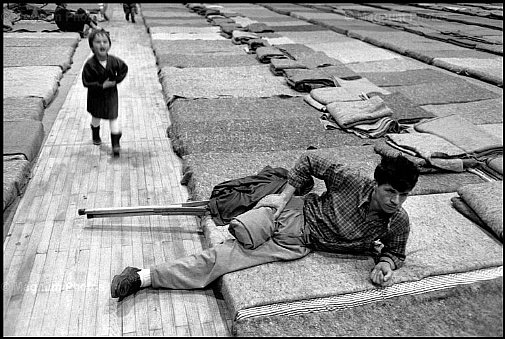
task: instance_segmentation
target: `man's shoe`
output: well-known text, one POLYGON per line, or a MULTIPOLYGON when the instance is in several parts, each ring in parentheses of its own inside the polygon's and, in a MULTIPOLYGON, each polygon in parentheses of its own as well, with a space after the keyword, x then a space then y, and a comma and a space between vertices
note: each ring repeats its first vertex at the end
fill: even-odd
POLYGON ((112 298, 119 298, 118 302, 121 301, 126 297, 139 291, 141 286, 141 282, 139 274, 137 273, 140 269, 133 267, 126 267, 120 275, 114 275, 111 285, 111 294, 112 298))

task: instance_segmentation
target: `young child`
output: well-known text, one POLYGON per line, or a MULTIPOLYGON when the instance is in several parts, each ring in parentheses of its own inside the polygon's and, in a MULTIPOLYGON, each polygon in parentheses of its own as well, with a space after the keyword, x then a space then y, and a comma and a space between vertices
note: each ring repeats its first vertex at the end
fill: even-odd
POLYGON ((110 126, 112 149, 115 157, 119 156, 121 132, 118 121, 118 94, 117 85, 126 77, 128 70, 126 63, 119 58, 108 53, 111 47, 111 42, 109 32, 103 30, 93 30, 88 37, 89 45, 94 55, 86 61, 83 69, 82 76, 83 85, 88 88, 87 103, 87 110, 92 116, 91 124, 93 144, 97 145, 101 145, 100 132, 100 123, 101 119, 105 119, 109 120, 110 126))

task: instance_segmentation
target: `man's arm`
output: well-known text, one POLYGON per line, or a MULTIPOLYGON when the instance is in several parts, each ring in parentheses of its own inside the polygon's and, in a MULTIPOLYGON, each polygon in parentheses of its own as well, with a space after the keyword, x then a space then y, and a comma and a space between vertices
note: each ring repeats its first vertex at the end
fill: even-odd
POLYGON ((314 181, 313 177, 324 180, 327 188, 337 184, 341 178, 339 175, 340 169, 342 169, 343 165, 336 164, 330 160, 313 153, 307 152, 300 157, 295 165, 290 171, 288 175, 288 183, 282 193, 270 195, 266 196, 258 202, 255 208, 264 207, 271 207, 276 209, 274 218, 278 217, 297 189, 302 187, 313 186, 314 181))
POLYGON ((388 286, 392 285, 392 281, 393 271, 401 267, 405 261, 406 255, 405 257, 406 246, 410 230, 408 215, 405 213, 399 213, 390 223, 390 228, 391 230, 382 241, 384 245, 379 260, 372 271, 370 277, 373 282, 382 286, 388 286))

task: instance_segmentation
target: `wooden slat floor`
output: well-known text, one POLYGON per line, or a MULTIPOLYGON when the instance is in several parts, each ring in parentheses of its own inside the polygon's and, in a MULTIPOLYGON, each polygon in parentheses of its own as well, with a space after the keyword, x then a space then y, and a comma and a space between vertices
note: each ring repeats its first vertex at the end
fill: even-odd
MULTIPOLYGON (((90 116, 86 110, 86 91, 78 74, 47 138, 32 172, 32 177, 13 217, 9 234, 4 243, 3 325, 4 335, 27 336, 112 336, 132 335, 153 336, 230 336, 231 319, 222 298, 217 298, 212 289, 183 291, 145 289, 121 302, 110 297, 110 283, 114 274, 119 274, 126 265, 145 267, 202 250, 203 235, 194 216, 148 216, 89 219, 77 214, 78 208, 160 205, 186 201, 188 192, 179 183, 181 176, 181 161, 173 152, 165 130, 170 122, 167 108, 164 102, 149 36, 139 17, 137 24, 125 22, 121 4, 109 4, 110 22, 101 25, 111 32, 112 44, 111 53, 123 59, 129 66, 128 76, 119 86, 119 117, 122 128, 121 154, 119 158, 111 158, 110 132, 107 120, 101 123, 102 146, 94 146, 91 141, 90 116)), ((78 48, 89 48, 87 40, 83 39, 78 48)))

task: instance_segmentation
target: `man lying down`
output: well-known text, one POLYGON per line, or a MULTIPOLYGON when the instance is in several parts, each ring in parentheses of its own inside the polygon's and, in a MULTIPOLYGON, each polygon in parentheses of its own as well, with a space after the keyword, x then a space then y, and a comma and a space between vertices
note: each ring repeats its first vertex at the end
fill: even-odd
POLYGON ((267 195, 258 202, 254 208, 233 218, 229 224, 229 229, 235 238, 215 245, 198 253, 147 268, 126 267, 121 274, 114 276, 111 285, 111 296, 120 300, 144 288, 191 289, 204 288, 219 277, 227 273, 270 262, 301 259, 312 251, 321 251, 358 254, 375 253, 375 265, 370 274, 371 281, 380 286, 392 286, 394 270, 400 268, 405 260, 405 251, 410 229, 408 213, 401 207, 418 181, 419 171, 417 166, 401 155, 394 157, 383 157, 380 164, 375 168, 373 179, 362 174, 355 168, 333 162, 321 156, 306 152, 288 173, 288 182, 281 193, 267 195), (321 194, 310 193, 303 197, 293 195, 296 189, 313 184, 313 177, 324 180, 326 191, 321 194), (383 248, 377 252, 377 243, 383 248))

